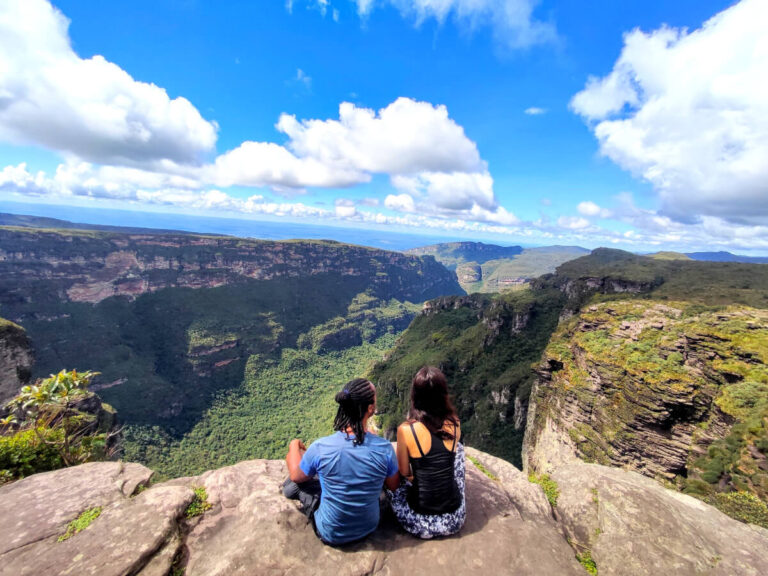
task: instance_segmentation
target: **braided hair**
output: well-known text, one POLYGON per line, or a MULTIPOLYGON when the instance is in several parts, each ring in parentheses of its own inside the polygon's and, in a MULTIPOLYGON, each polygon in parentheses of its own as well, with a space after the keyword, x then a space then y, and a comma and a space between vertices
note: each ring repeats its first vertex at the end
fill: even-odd
POLYGON ((368 379, 358 378, 347 383, 343 390, 336 394, 335 399, 339 405, 334 422, 334 431, 344 431, 348 428, 352 428, 355 436, 352 444, 357 445, 363 444, 365 436, 363 422, 369 407, 375 400, 375 387, 368 379))

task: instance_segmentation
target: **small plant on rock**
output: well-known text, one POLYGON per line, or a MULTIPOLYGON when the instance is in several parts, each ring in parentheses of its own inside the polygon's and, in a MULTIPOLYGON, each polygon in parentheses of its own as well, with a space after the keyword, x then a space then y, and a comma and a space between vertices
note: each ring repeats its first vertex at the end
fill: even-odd
POLYGON ((576 554, 576 557, 579 562, 590 575, 597 576, 598 574, 597 566, 594 560, 592 559, 590 550, 585 550, 584 552, 576 554))
POLYGON ((554 508, 556 507, 558 496, 559 498, 559 489, 557 483, 553 480, 552 480, 548 474, 544 474, 538 475, 534 473, 530 473, 528 478, 530 482, 535 483, 540 485, 550 504, 554 508))
POLYGON ((186 509, 185 514, 188 519, 194 518, 203 514, 213 506, 208 501, 208 497, 206 489, 203 487, 194 487, 193 490, 195 495, 193 500, 186 509))
POLYGON ((98 506, 84 511, 75 519, 69 523, 66 533, 60 536, 57 541, 60 542, 67 540, 76 534, 87 528, 91 523, 99 517, 102 511, 102 507, 98 506))
POLYGON ((480 461, 475 458, 471 456, 467 456, 467 460, 468 459, 477 467, 479 471, 486 475, 486 476, 492 480, 497 481, 498 477, 488 470, 480 461))

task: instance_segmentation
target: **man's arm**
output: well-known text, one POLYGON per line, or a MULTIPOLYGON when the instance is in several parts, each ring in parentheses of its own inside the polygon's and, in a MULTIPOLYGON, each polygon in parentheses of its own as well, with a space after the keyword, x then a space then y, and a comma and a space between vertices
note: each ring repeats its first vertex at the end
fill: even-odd
POLYGON ((397 490, 400 485, 400 473, 396 471, 396 473, 389 477, 385 479, 385 487, 391 491, 397 490))
POLYGON ((300 439, 293 439, 289 445, 289 449, 286 458, 286 463, 288 470, 290 479, 294 482, 299 483, 305 482, 311 479, 311 477, 307 476, 302 470, 300 466, 301 459, 306 451, 306 447, 300 439))

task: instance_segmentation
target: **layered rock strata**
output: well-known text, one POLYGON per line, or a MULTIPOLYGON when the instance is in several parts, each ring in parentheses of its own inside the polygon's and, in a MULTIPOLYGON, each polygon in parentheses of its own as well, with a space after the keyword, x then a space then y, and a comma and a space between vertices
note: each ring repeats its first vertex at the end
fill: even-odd
POLYGON ((760 421, 768 386, 768 311, 735 306, 724 311, 700 311, 686 304, 615 301, 587 307, 579 316, 561 324, 545 352, 532 395, 524 448, 530 468, 545 472, 575 458, 630 469, 660 480, 676 480, 689 487, 691 480, 700 478, 710 483, 720 482, 718 489, 750 490, 765 498, 768 478, 765 462, 765 425, 760 421), (721 444, 734 460, 732 467, 716 462, 721 444))
POLYGON ((0 228, 0 302, 12 303, 52 297, 64 301, 96 303, 112 296, 135 298, 142 294, 172 287, 211 288, 249 280, 267 280, 283 277, 298 277, 329 273, 369 278, 382 296, 418 302, 444 294, 463 293, 454 275, 430 257, 420 258, 399 253, 326 241, 292 241, 278 242, 183 234, 124 234, 100 232, 0 228))
POLYGON ((0 415, 3 411, 3 406, 18 393, 20 387, 27 383, 30 377, 33 360, 32 346, 23 328, 9 321, 0 318, 0 415))

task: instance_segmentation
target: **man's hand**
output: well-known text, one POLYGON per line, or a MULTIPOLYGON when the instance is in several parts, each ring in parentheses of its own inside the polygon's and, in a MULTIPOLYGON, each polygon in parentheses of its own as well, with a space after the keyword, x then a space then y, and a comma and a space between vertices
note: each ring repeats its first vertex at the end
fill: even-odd
POLYGON ((290 442, 288 453, 286 457, 286 463, 290 477, 293 482, 299 483, 307 481, 310 479, 300 468, 300 463, 303 455, 307 449, 303 442, 299 439, 295 439, 290 442))

